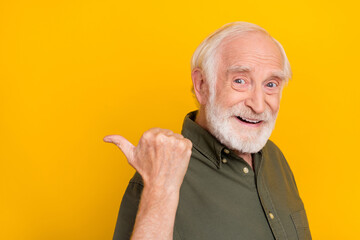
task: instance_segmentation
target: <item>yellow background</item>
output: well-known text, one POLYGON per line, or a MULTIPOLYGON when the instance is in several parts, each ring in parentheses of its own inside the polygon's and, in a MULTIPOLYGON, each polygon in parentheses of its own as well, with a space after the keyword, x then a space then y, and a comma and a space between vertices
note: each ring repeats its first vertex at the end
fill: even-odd
POLYGON ((118 148, 102 141, 103 136, 110 134, 122 134, 135 144, 143 132, 152 127, 168 128, 180 133, 182 121, 186 113, 197 108, 191 93, 190 58, 197 45, 211 32, 228 22, 241 20, 255 23, 265 28, 285 46, 295 76, 284 91, 281 108, 276 128, 271 137, 283 151, 294 172, 308 215, 313 239, 356 239, 360 236, 359 149, 359 119, 360 101, 359 58, 360 54, 359 7, 355 1, 279 1, 255 0, 237 1, 233 0, 213 1, 119 1, 111 0, 18 1, 0 0, 0 240, 30 239, 111 239, 121 199, 128 181, 134 172, 118 148))

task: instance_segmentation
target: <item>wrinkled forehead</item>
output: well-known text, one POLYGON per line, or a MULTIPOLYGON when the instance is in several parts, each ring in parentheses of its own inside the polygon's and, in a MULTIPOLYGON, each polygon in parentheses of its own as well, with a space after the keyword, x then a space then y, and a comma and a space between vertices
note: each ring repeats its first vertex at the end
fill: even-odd
POLYGON ((278 46, 275 42, 270 36, 265 33, 259 32, 248 32, 240 35, 227 37, 220 44, 218 48, 217 55, 217 59, 229 66, 230 65, 235 65, 244 62, 250 64, 265 65, 270 67, 283 69, 284 61, 280 50, 278 46))

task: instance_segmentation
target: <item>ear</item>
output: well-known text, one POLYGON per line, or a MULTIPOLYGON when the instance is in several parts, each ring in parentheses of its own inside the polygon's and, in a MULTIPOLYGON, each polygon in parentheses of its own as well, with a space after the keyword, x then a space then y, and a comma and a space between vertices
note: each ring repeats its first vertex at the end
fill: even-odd
POLYGON ((195 68, 192 72, 192 78, 194 90, 194 92, 198 101, 200 105, 202 105, 206 104, 208 97, 208 92, 209 94, 208 88, 208 84, 206 80, 205 75, 201 69, 199 68, 195 68))

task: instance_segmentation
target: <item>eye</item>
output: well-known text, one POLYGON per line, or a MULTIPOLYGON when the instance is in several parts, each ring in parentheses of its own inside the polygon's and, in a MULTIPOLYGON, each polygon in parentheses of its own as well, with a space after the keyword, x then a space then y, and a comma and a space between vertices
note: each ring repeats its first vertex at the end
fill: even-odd
POLYGON ((245 80, 241 78, 237 78, 239 79, 235 79, 234 82, 240 84, 245 84, 245 80))
POLYGON ((278 86, 278 84, 274 82, 270 82, 266 84, 267 87, 274 88, 278 86))

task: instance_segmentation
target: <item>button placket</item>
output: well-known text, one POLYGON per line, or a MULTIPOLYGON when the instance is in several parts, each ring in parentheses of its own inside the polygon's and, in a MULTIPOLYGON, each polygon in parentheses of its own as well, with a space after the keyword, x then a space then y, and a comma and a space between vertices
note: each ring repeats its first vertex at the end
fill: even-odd
MULTIPOLYGON (((230 152, 230 150, 225 148, 224 147, 223 152, 224 154, 228 155, 230 152)), ((223 164, 224 162, 224 164, 228 163, 228 161, 224 156, 221 160, 223 164)))

